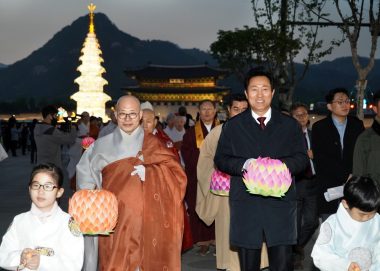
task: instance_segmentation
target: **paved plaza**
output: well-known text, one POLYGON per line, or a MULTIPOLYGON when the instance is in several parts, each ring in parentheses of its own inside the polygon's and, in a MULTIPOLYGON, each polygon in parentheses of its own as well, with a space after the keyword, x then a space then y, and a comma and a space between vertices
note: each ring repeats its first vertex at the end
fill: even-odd
MULTIPOLYGON (((30 162, 29 156, 18 156, 16 157, 10 157, 1 162, 0 163, 0 234, 2 237, 14 216, 19 213, 29 211, 31 202, 28 193, 28 180, 33 166, 30 162)), ((197 247, 183 254, 182 259, 182 271, 207 271, 216 270, 215 258, 214 253, 216 248, 212 247, 210 253, 205 256, 196 255, 197 247)), ((298 269, 301 270, 312 270, 310 267, 311 263, 310 256, 311 247, 313 242, 310 242, 306 248, 306 259, 304 269, 298 269)), ((69 194, 65 192, 61 205, 65 208, 67 208, 67 201, 69 194)), ((70 191, 69 187, 65 187, 65 191, 70 191)))

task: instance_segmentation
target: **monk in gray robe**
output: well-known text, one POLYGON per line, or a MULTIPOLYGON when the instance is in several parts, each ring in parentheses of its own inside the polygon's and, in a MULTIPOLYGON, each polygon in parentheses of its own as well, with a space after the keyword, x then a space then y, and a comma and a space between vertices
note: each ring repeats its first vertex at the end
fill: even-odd
MULTIPOLYGON (((172 152, 153 135, 145 133, 140 125, 142 113, 138 99, 133 96, 122 96, 116 106, 116 114, 118 125, 114 132, 97 140, 83 155, 77 167, 77 184, 79 189, 105 189, 114 193, 118 200, 119 216, 117 225, 113 234, 99 237, 99 270, 126 270, 130 271, 143 270, 181 270, 181 248, 183 228, 183 199, 186 187, 186 175, 172 152)), ((85 256, 85 270, 92 271, 96 270, 96 251, 91 250, 91 246, 86 245, 85 256)), ((96 243, 92 242, 92 248, 97 248, 96 243)))

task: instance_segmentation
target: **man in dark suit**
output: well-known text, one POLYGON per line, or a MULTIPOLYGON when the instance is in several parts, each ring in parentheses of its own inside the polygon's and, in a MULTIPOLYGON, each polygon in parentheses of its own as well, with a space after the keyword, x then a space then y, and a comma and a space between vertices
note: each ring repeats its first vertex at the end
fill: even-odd
POLYGON ((364 129, 363 122, 354 116, 348 116, 350 108, 350 101, 347 90, 343 88, 336 88, 329 91, 326 97, 327 107, 330 113, 327 117, 315 123, 312 128, 312 147, 314 155, 314 161, 316 169, 318 188, 318 212, 323 221, 330 215, 337 212, 339 199, 327 202, 324 197, 324 193, 329 188, 343 185, 347 180, 352 171, 354 149, 357 138, 364 129))
POLYGON ((249 103, 250 109, 228 120, 223 128, 214 160, 217 167, 222 171, 231 175, 230 201, 231 218, 230 237, 230 244, 238 248, 239 260, 242 271, 259 270, 261 246, 263 241, 267 242, 270 271, 286 271, 293 270, 292 257, 292 245, 296 244, 297 239, 296 226, 296 195, 294 181, 283 198, 266 197, 249 194, 242 180, 243 171, 250 160, 260 157, 269 157, 273 159, 279 159, 285 163, 293 176, 301 172, 307 167, 308 159, 302 132, 296 120, 271 108, 271 103, 274 93, 271 75, 262 70, 257 69, 249 72, 245 80, 245 93, 249 103))
POLYGON ((308 106, 302 103, 294 103, 291 108, 290 112, 291 116, 297 120, 302 129, 309 159, 309 162, 305 170, 301 173, 295 176, 296 191, 297 197, 297 227, 298 239, 297 244, 294 248, 295 255, 294 256, 294 265, 295 269, 303 269, 304 252, 304 248, 318 226, 317 201, 317 193, 316 174, 313 162, 313 153, 311 147, 311 132, 308 128, 310 121, 309 122, 308 106))

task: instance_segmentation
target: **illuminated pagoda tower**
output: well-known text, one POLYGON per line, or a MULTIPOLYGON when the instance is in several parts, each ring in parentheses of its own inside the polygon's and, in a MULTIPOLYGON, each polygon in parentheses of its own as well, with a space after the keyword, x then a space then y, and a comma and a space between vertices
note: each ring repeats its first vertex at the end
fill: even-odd
POLYGON ((101 64, 104 60, 101 56, 102 52, 95 33, 94 18, 94 11, 96 7, 92 2, 88 7, 90 20, 89 27, 89 31, 83 45, 80 58, 81 64, 77 69, 81 75, 73 81, 79 85, 79 90, 70 97, 77 102, 77 113, 81 113, 86 110, 89 114, 97 117, 101 117, 106 120, 109 120, 105 113, 105 103, 112 98, 103 92, 103 86, 109 83, 101 76, 105 71, 101 64))
POLYGON ((180 106, 186 106, 188 113, 195 117, 198 111, 198 103, 203 100, 208 99, 213 101, 219 104, 223 104, 223 99, 231 90, 227 87, 218 85, 218 81, 227 75, 227 71, 207 65, 175 66, 149 64, 143 68, 133 69, 129 69, 125 71, 127 76, 137 81, 137 85, 125 87, 125 91, 134 95, 142 101, 149 101, 154 107, 156 114, 164 118, 171 112, 177 112, 180 106))

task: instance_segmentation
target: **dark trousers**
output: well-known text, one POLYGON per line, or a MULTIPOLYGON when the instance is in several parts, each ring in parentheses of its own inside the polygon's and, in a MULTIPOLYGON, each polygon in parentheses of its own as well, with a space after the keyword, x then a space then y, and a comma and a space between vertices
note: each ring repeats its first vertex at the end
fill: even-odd
POLYGON ((17 156, 16 151, 18 143, 18 141, 12 140, 11 143, 10 147, 11 147, 12 156, 17 156))
POLYGON ((305 179, 296 182, 297 206, 297 223, 298 241, 298 245, 304 247, 309 240, 317 228, 319 223, 318 218, 317 201, 317 197, 316 193, 312 183, 316 179, 305 179))
MULTIPOLYGON (((292 245, 282 245, 280 246, 268 247, 269 267, 271 271, 293 271, 292 252, 292 245)), ((240 264, 241 271, 260 271, 261 249, 249 249, 238 247, 238 253, 240 264)))

